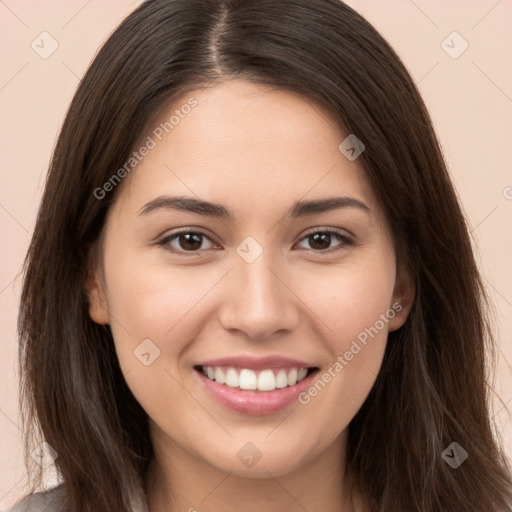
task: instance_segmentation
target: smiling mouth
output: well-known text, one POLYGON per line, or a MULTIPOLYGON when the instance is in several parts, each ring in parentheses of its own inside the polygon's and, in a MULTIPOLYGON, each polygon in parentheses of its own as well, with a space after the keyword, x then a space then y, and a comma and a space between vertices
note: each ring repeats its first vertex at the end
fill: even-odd
POLYGON ((227 387, 242 391, 254 391, 269 392, 294 386, 310 375, 317 372, 320 368, 316 367, 301 368, 297 367, 271 368, 259 370, 229 366, 205 366, 197 365, 193 368, 210 380, 227 387))

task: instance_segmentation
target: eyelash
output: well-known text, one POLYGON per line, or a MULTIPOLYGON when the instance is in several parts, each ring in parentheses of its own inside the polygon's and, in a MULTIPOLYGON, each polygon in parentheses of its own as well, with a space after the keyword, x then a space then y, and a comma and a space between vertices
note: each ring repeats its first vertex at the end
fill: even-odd
MULTIPOLYGON (((318 254, 329 254, 341 250, 345 247, 355 245, 355 241, 351 238, 337 231, 330 229, 316 228, 318 229, 305 234, 299 241, 299 243, 311 236, 315 234, 328 234, 337 237, 341 242, 338 246, 333 248, 320 250, 310 249, 305 249, 309 252, 312 252, 318 254)), ((160 246, 167 246, 173 240, 184 234, 195 234, 204 237, 214 244, 219 245, 206 234, 200 231, 196 231, 186 228, 165 237, 156 243, 160 246)), ((166 249, 175 254, 187 256, 194 256, 205 250, 186 251, 167 248, 166 249)))

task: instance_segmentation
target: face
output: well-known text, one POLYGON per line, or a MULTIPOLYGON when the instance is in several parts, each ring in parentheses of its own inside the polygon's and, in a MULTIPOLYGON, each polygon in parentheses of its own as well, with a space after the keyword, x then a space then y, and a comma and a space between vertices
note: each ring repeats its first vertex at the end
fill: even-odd
POLYGON ((92 320, 111 326, 118 357, 128 386, 149 416, 154 442, 191 454, 194 459, 227 472, 254 477, 286 474, 343 447, 348 425, 365 400, 379 372, 389 332, 403 325, 411 304, 411 285, 398 269, 390 232, 373 191, 369 188, 358 160, 349 161, 337 147, 347 136, 321 107, 298 95, 236 80, 207 89, 194 91, 173 105, 141 142, 151 148, 125 180, 108 215, 98 252, 99 264, 87 284, 92 320), (177 108, 179 112, 167 134, 158 125, 169 120, 177 108))

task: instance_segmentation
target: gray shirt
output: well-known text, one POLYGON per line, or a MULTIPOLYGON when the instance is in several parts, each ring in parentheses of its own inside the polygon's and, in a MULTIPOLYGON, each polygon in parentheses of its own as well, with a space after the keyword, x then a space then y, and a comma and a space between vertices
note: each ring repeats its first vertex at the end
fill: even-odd
MULTIPOLYGON (((46 491, 28 495, 24 498, 13 508, 5 512, 56 512, 62 510, 65 497, 65 489, 62 484, 46 491)), ((133 508, 133 512, 149 512, 145 496, 141 496, 138 504, 135 504, 133 508)))

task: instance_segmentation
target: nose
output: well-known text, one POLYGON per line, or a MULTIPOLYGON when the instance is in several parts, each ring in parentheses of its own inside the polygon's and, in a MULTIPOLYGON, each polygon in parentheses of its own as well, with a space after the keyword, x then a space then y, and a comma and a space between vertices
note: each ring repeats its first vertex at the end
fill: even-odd
POLYGON ((300 300, 293 292, 293 286, 288 283, 283 271, 276 268, 266 256, 266 251, 256 261, 248 263, 241 259, 235 262, 235 268, 228 274, 224 297, 220 308, 219 317, 221 325, 227 330, 234 332, 243 332, 245 336, 255 340, 265 340, 271 338, 277 334, 282 335, 295 329, 300 319, 300 300))

